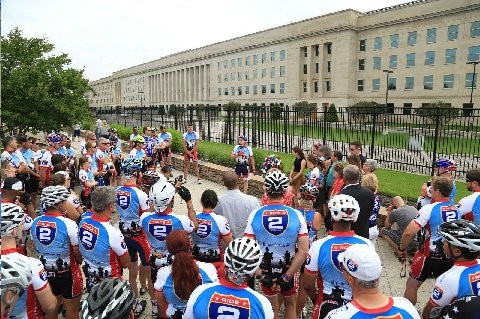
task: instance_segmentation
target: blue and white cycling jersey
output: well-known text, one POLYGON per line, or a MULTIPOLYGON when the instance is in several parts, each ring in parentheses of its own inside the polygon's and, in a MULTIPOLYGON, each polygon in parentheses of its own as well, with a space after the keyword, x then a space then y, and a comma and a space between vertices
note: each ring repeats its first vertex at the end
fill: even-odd
POLYGON ((437 278, 431 295, 430 300, 436 307, 442 307, 451 303, 456 299, 468 296, 480 296, 480 259, 475 260, 459 262, 454 262, 454 266, 437 278))
POLYGON ((78 230, 77 225, 74 221, 67 218, 60 212, 47 211, 43 216, 36 217, 30 229, 31 237, 39 254, 41 260, 47 272, 57 272, 69 269, 76 271, 79 266, 73 254, 72 247, 78 246, 78 239, 77 234, 78 230))
POLYGON ((195 250, 198 249, 197 253, 200 254, 212 253, 216 255, 220 256, 221 252, 220 245, 222 238, 231 234, 230 226, 226 218, 223 216, 212 213, 201 212, 197 213, 198 229, 192 233, 192 237, 194 244, 194 256, 195 254, 195 250))
POLYGON ((138 150, 134 148, 134 150, 133 148, 129 154, 129 157, 132 158, 138 159, 140 160, 144 160, 146 156, 147 156, 145 151, 142 149, 138 149, 138 150))
POLYGON ((477 191, 468 196, 461 199, 457 205, 459 209, 462 216, 464 216, 471 213, 473 221, 476 225, 480 227, 480 191, 477 191))
POLYGON ((451 201, 438 201, 425 206, 420 209, 418 214, 413 221, 417 224, 418 227, 425 227, 428 231, 427 237, 424 243, 423 252, 427 257, 432 254, 437 255, 443 255, 443 237, 439 234, 438 229, 441 224, 445 222, 448 222, 460 219, 461 215, 459 210, 451 201))
POLYGON ((263 253, 262 269, 267 269, 271 270, 271 266, 285 266, 290 264, 295 254, 295 250, 298 237, 303 236, 308 236, 308 232, 307 225, 304 218, 301 213, 297 210, 287 206, 278 204, 263 206, 249 214, 245 231, 245 236, 256 238, 260 245, 263 253))
POLYGON ((338 293, 345 300, 351 300, 352 296, 351 288, 344 277, 338 259, 338 255, 350 246, 354 244, 366 244, 374 249, 372 244, 369 240, 357 235, 352 231, 347 232, 329 232, 328 236, 314 242, 310 248, 305 265, 305 271, 310 273, 317 274, 323 279, 323 292, 327 295, 338 293))
POLYGON ((29 168, 34 169, 35 157, 35 153, 30 149, 19 149, 15 152, 19 152, 23 157, 26 163, 29 167, 29 168))
POLYGON ((251 152, 251 148, 250 148, 247 146, 236 145, 233 150, 232 155, 238 155, 240 156, 236 157, 236 161, 237 165, 248 165, 249 158, 254 155, 251 152), (244 155, 239 155, 239 154, 243 154, 244 155))
POLYGON ((140 215, 144 212, 150 209, 149 200, 147 194, 139 189, 134 185, 125 185, 117 188, 117 200, 116 205, 120 220, 123 224, 124 229, 127 230, 131 228, 134 222, 140 228, 140 215))
POLYGON ((153 157, 153 153, 155 145, 155 141, 152 137, 144 135, 145 143, 145 151, 148 157, 153 157))
POLYGON ((167 142, 171 142, 169 141, 173 138, 172 137, 171 133, 167 132, 161 132, 159 135, 159 137, 162 141, 167 142))
POLYGON ((5 151, 1 154, 1 158, 2 160, 6 160, 12 164, 16 170, 17 169, 19 168, 21 163, 26 163, 26 162, 21 153, 16 151, 12 152, 5 151))
POLYGON ((71 158, 75 157, 75 150, 71 147, 67 148, 66 149, 66 153, 67 157, 71 158))
POLYGON ((205 284, 197 287, 192 293, 188 301, 186 309, 183 318, 186 319, 206 319, 229 318, 254 319, 260 318, 265 319, 271 319, 275 317, 270 303, 266 297, 249 288, 245 285, 238 287, 221 277, 218 283, 205 284))
POLYGON ((411 302, 402 297, 389 297, 389 303, 383 307, 375 309, 366 309, 354 301, 351 302, 337 309, 331 310, 325 318, 328 319, 342 319, 346 318, 355 319, 377 319, 381 318, 398 319, 420 319, 418 312, 411 302))
MULTIPOLYGON (((168 304, 168 307, 166 311, 166 317, 171 317, 178 309, 183 313, 185 310, 188 300, 183 300, 178 297, 175 292, 174 288, 174 284, 172 274, 171 266, 167 266, 158 270, 156 282, 154 284, 154 289, 157 291, 162 291, 165 298, 168 304)), ((199 267, 199 271, 201 279, 201 284, 206 284, 211 283, 218 282, 217 270, 212 264, 196 261, 197 266, 199 267)))
POLYGON ((370 216, 369 221, 369 228, 373 227, 377 225, 377 222, 378 214, 380 210, 381 204, 379 196, 376 193, 375 195, 374 204, 373 209, 370 216))
POLYGON ((108 218, 100 218, 94 214, 89 218, 84 218, 80 221, 78 234, 79 248, 84 260, 84 270, 91 276, 99 278, 107 278, 114 277, 121 278, 122 274, 122 267, 119 258, 128 253, 127 247, 124 241, 124 237, 119 230, 113 227, 108 218))
POLYGON ((195 146, 197 140, 199 140, 199 135, 197 132, 193 131, 191 132, 185 132, 183 135, 183 139, 185 140, 186 144, 188 150, 192 150, 195 146))
POLYGON ((58 149, 57 150, 56 154, 62 155, 66 157, 67 153, 67 150, 65 146, 63 146, 58 149))
POLYGON ((315 214, 315 209, 305 210, 304 208, 300 207, 296 209, 301 212, 305 219, 307 226, 309 241, 309 246, 311 246, 317 235, 317 231, 313 228, 313 222, 315 214))
POLYGON ((449 198, 452 203, 456 202, 455 201, 456 196, 457 192, 457 189, 456 184, 454 179, 452 179, 452 182, 453 186, 451 194, 449 198))

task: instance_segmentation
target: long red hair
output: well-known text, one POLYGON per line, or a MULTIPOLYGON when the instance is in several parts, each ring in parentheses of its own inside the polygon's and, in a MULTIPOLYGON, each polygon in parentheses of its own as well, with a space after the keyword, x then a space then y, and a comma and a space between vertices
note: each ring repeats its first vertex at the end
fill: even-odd
POLYGON ((166 244, 169 251, 174 256, 171 268, 172 268, 172 275, 175 293, 178 297, 184 300, 188 300, 193 290, 201 284, 199 269, 192 255, 191 250, 190 237, 184 230, 172 230, 166 238, 166 244))

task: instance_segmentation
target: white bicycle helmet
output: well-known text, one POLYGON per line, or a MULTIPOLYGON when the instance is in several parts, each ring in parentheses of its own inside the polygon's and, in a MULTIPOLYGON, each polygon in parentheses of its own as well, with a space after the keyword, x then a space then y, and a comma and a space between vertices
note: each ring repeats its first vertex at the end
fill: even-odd
POLYGON ((454 246, 461 248, 465 248, 473 252, 480 252, 480 228, 473 223, 469 221, 461 219, 449 222, 442 223, 439 227, 438 231, 445 239, 449 243, 454 246))
POLYGON ((44 188, 41 195, 41 202, 44 206, 46 208, 54 207, 57 204, 65 201, 69 198, 70 194, 70 193, 66 187, 62 186, 51 186, 44 188))
POLYGON ((311 200, 316 200, 319 195, 319 191, 317 187, 315 187, 308 183, 305 184, 301 186, 299 191, 300 193, 300 197, 304 199, 311 200))
POLYGON ((337 194, 329 201, 328 206, 331 213, 332 218, 336 221, 342 220, 355 222, 357 220, 360 210, 359 205, 355 198, 349 195, 341 194, 337 194))
POLYGON ((142 177, 143 185, 148 188, 149 188, 157 182, 160 178, 160 174, 157 172, 153 170, 146 170, 142 177))
POLYGON ((23 223, 25 219, 25 215, 23 209, 19 206, 15 204, 11 203, 3 203, 1 206, 1 235, 3 236, 8 235, 19 226, 23 223))
POLYGON ((279 171, 274 170, 266 174, 264 181, 264 184, 265 188, 269 194, 283 194, 286 190, 289 184, 289 181, 286 175, 279 171))
POLYGON ((175 193, 175 187, 167 181, 160 181, 155 183, 150 190, 149 195, 150 201, 154 204, 155 211, 162 212, 166 210, 168 205, 174 197, 175 193))
POLYGON ((262 256, 260 247, 257 241, 252 238, 243 237, 241 238, 237 238, 232 241, 227 248, 225 252, 224 259, 224 263, 228 270, 237 275, 250 275, 254 274, 257 269, 262 261, 262 256))
POLYGON ((30 267, 17 257, 9 255, 3 255, 1 259, 1 285, 2 289, 7 288, 7 286, 15 286, 20 289, 24 289, 31 283, 32 277, 32 273, 30 267))

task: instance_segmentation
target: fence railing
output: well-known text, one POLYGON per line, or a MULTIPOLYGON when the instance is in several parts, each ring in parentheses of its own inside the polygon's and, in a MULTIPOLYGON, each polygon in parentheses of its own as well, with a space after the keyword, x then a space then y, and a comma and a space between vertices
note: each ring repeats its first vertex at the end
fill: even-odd
POLYGON ((338 108, 335 112, 331 110, 301 110, 287 106, 242 106, 238 107, 204 106, 189 106, 185 107, 172 105, 168 107, 106 107, 93 109, 99 116, 109 122, 130 126, 158 126, 163 124, 184 132, 187 123, 192 122, 203 140, 232 144, 236 144, 238 135, 247 135, 251 146, 275 151, 288 152, 297 145, 309 151, 315 142, 331 145, 334 150, 340 150, 347 155, 349 142, 358 141, 363 145, 363 154, 378 161, 381 167, 403 171, 427 174, 433 173, 433 162, 440 157, 447 157, 456 160, 458 164, 458 174, 462 175, 470 168, 479 167, 480 153, 480 110, 474 109, 461 113, 459 109, 454 115, 438 108, 427 110, 396 108, 388 108, 388 115, 378 108, 364 108, 356 110, 349 108, 338 108))

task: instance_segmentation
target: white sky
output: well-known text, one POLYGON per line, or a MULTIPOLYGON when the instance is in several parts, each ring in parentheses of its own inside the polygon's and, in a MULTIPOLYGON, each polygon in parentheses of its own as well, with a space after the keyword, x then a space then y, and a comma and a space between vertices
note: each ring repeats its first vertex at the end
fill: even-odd
POLYGON ((173 1, 154 0, 2 0, 1 33, 3 37, 17 25, 27 37, 45 37, 56 46, 55 53, 67 53, 72 60, 72 66, 76 68, 84 68, 86 77, 90 80, 94 80, 111 75, 115 71, 157 59, 163 56, 184 50, 191 49, 270 28, 313 17, 349 8, 364 12, 406 2, 407 0, 245 0, 238 1, 228 0, 179 0, 173 1))

